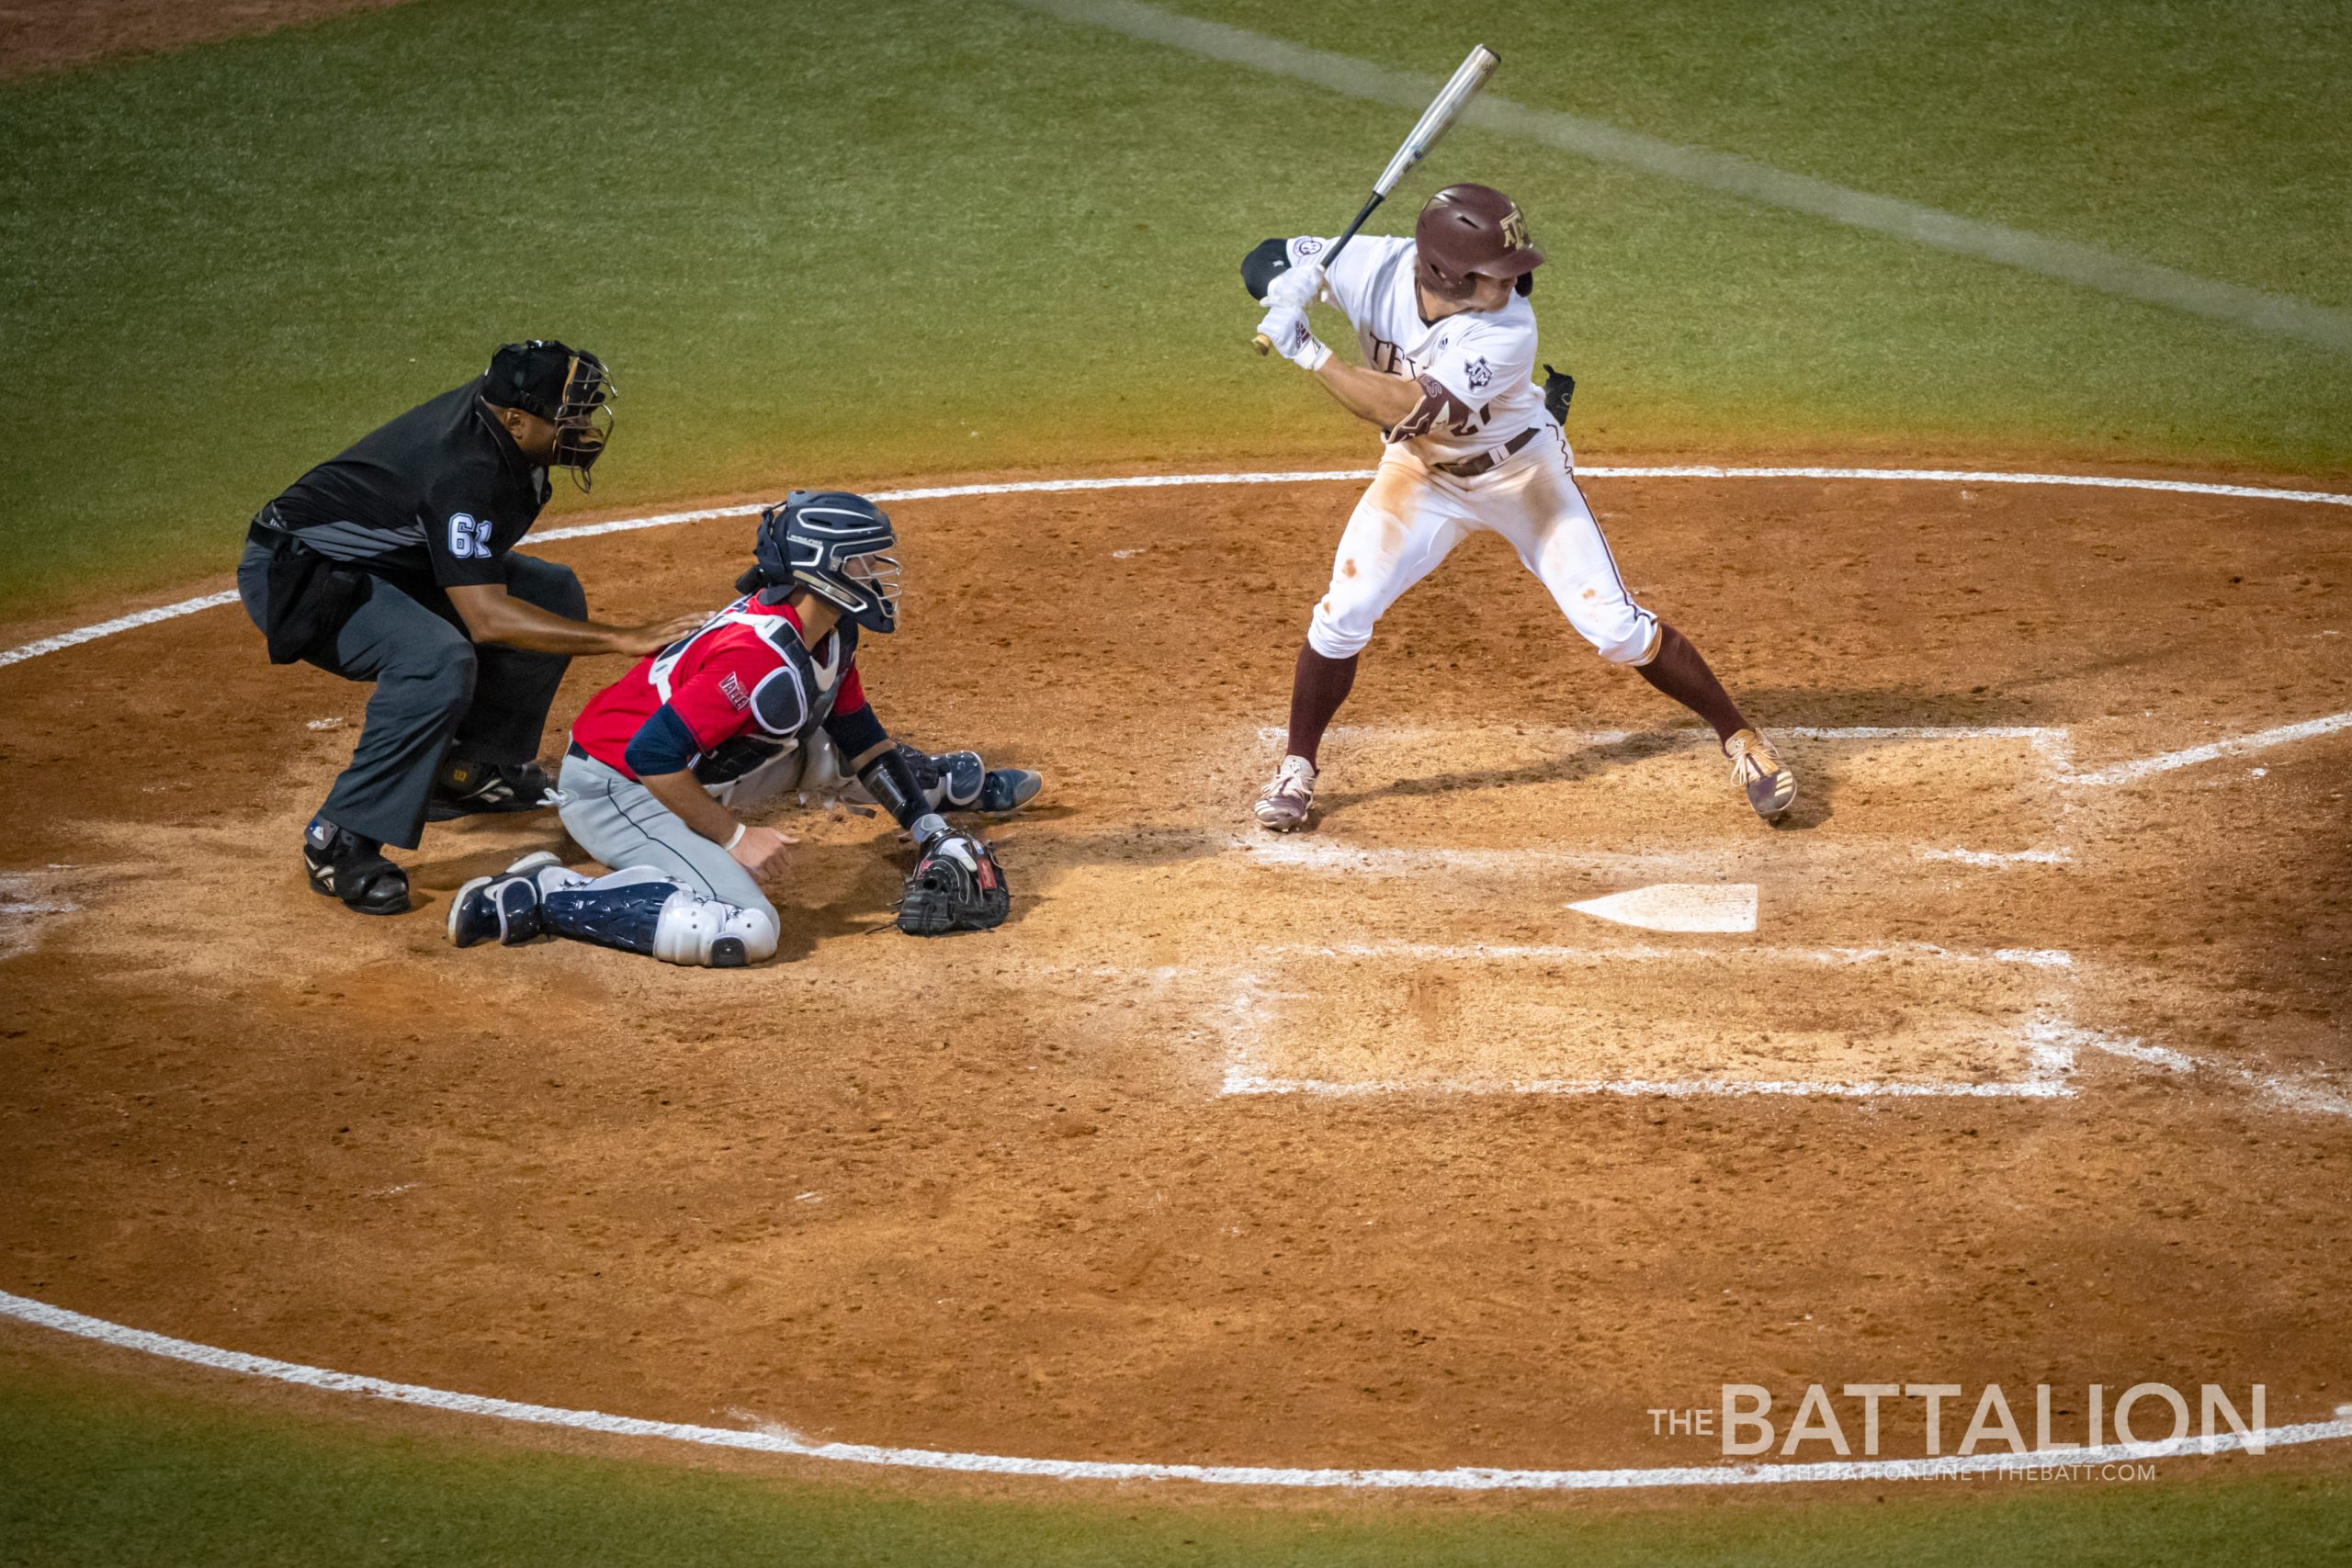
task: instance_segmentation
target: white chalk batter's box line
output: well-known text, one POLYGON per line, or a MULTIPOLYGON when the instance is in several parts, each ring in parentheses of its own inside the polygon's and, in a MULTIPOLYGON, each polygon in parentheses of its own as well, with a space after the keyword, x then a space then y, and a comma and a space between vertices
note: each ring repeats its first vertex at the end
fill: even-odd
MULTIPOLYGON (((2104 1038, 2071 1023, 2047 997, 2010 1040, 2026 1067, 2019 1077, 1984 1082, 1871 1079, 1856 1081, 1744 1078, 1734 1077, 1679 1078, 1496 1078, 1325 1079, 1269 1075, 1255 1060, 1269 1002, 1287 996, 1314 1001, 1313 994, 1277 991, 1253 970, 1238 969, 1227 975, 1228 995, 1218 1013, 1227 1051, 1220 1096, 1295 1096, 1317 1099, 1392 1096, 1779 1097, 1866 1099, 1949 1098, 2050 1100, 2075 1098, 2074 1077, 2077 1046, 2101 1043, 2104 1038)), ((2064 951, 2037 949, 1954 950, 1926 943, 1891 943, 1870 947, 1577 947, 1544 945, 1470 945, 1398 942, 1262 948, 1260 957, 1393 958, 1408 962, 1564 964, 1589 966, 1614 964, 1768 962, 1831 966, 1919 962, 1968 965, 2020 965, 2044 974, 2071 975, 2073 957, 2064 951)))
MULTIPOLYGON (((1556 864, 1621 874, 1713 863, 1730 852, 1723 849, 1625 853, 1554 850, 1546 848, 1473 849, 1424 846, 1372 846, 1310 838, 1271 839, 1261 835, 1234 839, 1234 846, 1260 864, 1305 870, 1408 874, 1429 870, 1505 870, 1556 864)), ((1464 728, 1407 724, 1382 726, 1336 726, 1326 732, 1326 740, 1369 745, 1451 743, 1471 739, 1500 737, 1571 752, 1645 740, 1666 751, 1702 750, 1712 763, 1717 749, 1711 732, 1695 728, 1643 732, 1535 725, 1464 728)), ((1866 744, 1875 742, 2021 742, 2041 765, 2035 783, 2054 788, 2095 780, 2073 773, 2071 731, 2064 726, 1792 726, 1771 728, 1771 736, 1812 742, 1866 744)), ((1913 845, 1909 855, 1918 861, 1984 869, 2072 864, 2075 856, 2070 834, 2062 829, 2059 843, 2010 851, 1984 851, 1950 844, 1913 845)), ((1277 754, 1288 737, 1284 728, 1267 726, 1254 729, 1260 751, 1277 754)), ((1831 852, 1870 857, 1870 846, 1835 845, 1831 852)))
MULTIPOLYGON (((1662 750, 1714 748, 1711 732, 1688 727, 1663 731, 1597 730, 1561 726, 1513 725, 1472 728, 1423 725, 1335 726, 1326 731, 1327 740, 1418 743, 1459 741, 1467 737, 1502 736, 1558 746, 1565 750, 1589 750, 1637 740, 1655 741, 1662 750)), ((2074 783, 2071 729, 2063 726, 1765 726, 1767 736, 1814 741, 1863 743, 1877 741, 2018 741, 2025 743, 2043 764, 2046 783, 2074 783)), ((1255 731, 1261 750, 1283 745, 1288 737, 1285 728, 1263 725, 1255 731)))
MULTIPOLYGON (((1408 877, 1437 871, 1487 874, 1574 871, 1606 876, 1653 877, 1710 870, 1727 875, 1752 871, 1755 862, 1747 847, 1724 844, 1704 849, 1628 852, 1554 849, 1549 847, 1488 848, 1370 845, 1314 835, 1272 837, 1261 831, 1227 835, 1226 848, 1259 864, 1280 868, 1377 876, 1408 877)), ((2072 865, 2075 860, 2071 847, 2039 847, 2012 851, 1982 851, 1950 845, 1912 845, 1906 852, 1918 862, 1991 869, 2072 865)), ((1794 863, 1817 869, 1826 863, 1884 866, 1888 854, 1884 843, 1831 843, 1800 846, 1794 863)))

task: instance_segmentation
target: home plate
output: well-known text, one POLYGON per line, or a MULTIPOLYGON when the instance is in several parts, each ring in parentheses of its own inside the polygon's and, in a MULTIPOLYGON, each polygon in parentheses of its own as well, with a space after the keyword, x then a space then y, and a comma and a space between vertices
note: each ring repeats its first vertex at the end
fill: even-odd
POLYGON ((1757 929, 1758 890, 1756 884, 1708 885, 1658 884, 1567 905, 1569 909, 1615 923, 1667 932, 1752 932, 1757 929))

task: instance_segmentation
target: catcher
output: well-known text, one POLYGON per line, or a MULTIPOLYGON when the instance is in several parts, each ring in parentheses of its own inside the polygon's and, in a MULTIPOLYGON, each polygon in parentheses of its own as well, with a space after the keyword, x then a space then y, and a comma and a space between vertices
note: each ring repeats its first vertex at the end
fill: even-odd
POLYGON ((892 740, 867 701, 855 658, 859 634, 896 629, 900 571, 891 520, 869 500, 842 492, 796 491, 760 516, 752 567, 735 584, 741 597, 592 698, 576 721, 559 781, 561 819, 574 840, 613 872, 593 879, 539 851, 501 874, 469 881, 452 901, 447 933, 459 948, 493 939, 511 946, 548 932, 692 965, 739 967, 774 955, 779 919, 759 880, 778 870, 790 838, 770 827, 739 822, 727 802, 772 795, 795 786, 839 795, 857 786, 912 836, 918 858, 898 915, 901 929, 921 936, 996 927, 1010 910, 1005 878, 984 841, 949 828, 942 809, 1012 810, 1035 797, 1043 782, 1034 772, 984 769, 969 751, 933 758, 892 740))

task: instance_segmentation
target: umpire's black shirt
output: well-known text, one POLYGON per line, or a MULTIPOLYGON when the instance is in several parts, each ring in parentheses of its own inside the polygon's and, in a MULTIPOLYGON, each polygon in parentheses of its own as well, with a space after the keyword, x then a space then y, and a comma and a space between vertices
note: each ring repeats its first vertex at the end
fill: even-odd
POLYGON ((550 493, 547 469, 531 464, 481 399, 479 378, 433 399, 378 429, 337 457, 313 468, 265 510, 259 521, 292 532, 321 556, 362 566, 423 598, 453 586, 500 584, 505 580, 502 559, 532 525, 550 493))

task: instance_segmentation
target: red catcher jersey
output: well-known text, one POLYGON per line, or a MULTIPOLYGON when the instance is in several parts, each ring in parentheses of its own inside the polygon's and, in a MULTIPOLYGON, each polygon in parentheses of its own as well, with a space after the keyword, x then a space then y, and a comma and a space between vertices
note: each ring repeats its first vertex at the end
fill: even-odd
POLYGON ((802 646, 800 622, 790 607, 744 596, 719 611, 695 633, 636 663, 626 674, 592 698, 572 727, 572 739, 594 758, 633 780, 624 754, 644 723, 666 703, 691 731, 702 754, 745 734, 786 742, 769 753, 779 755, 831 714, 853 714, 867 705, 854 656, 854 637, 839 626, 811 649, 802 646))

